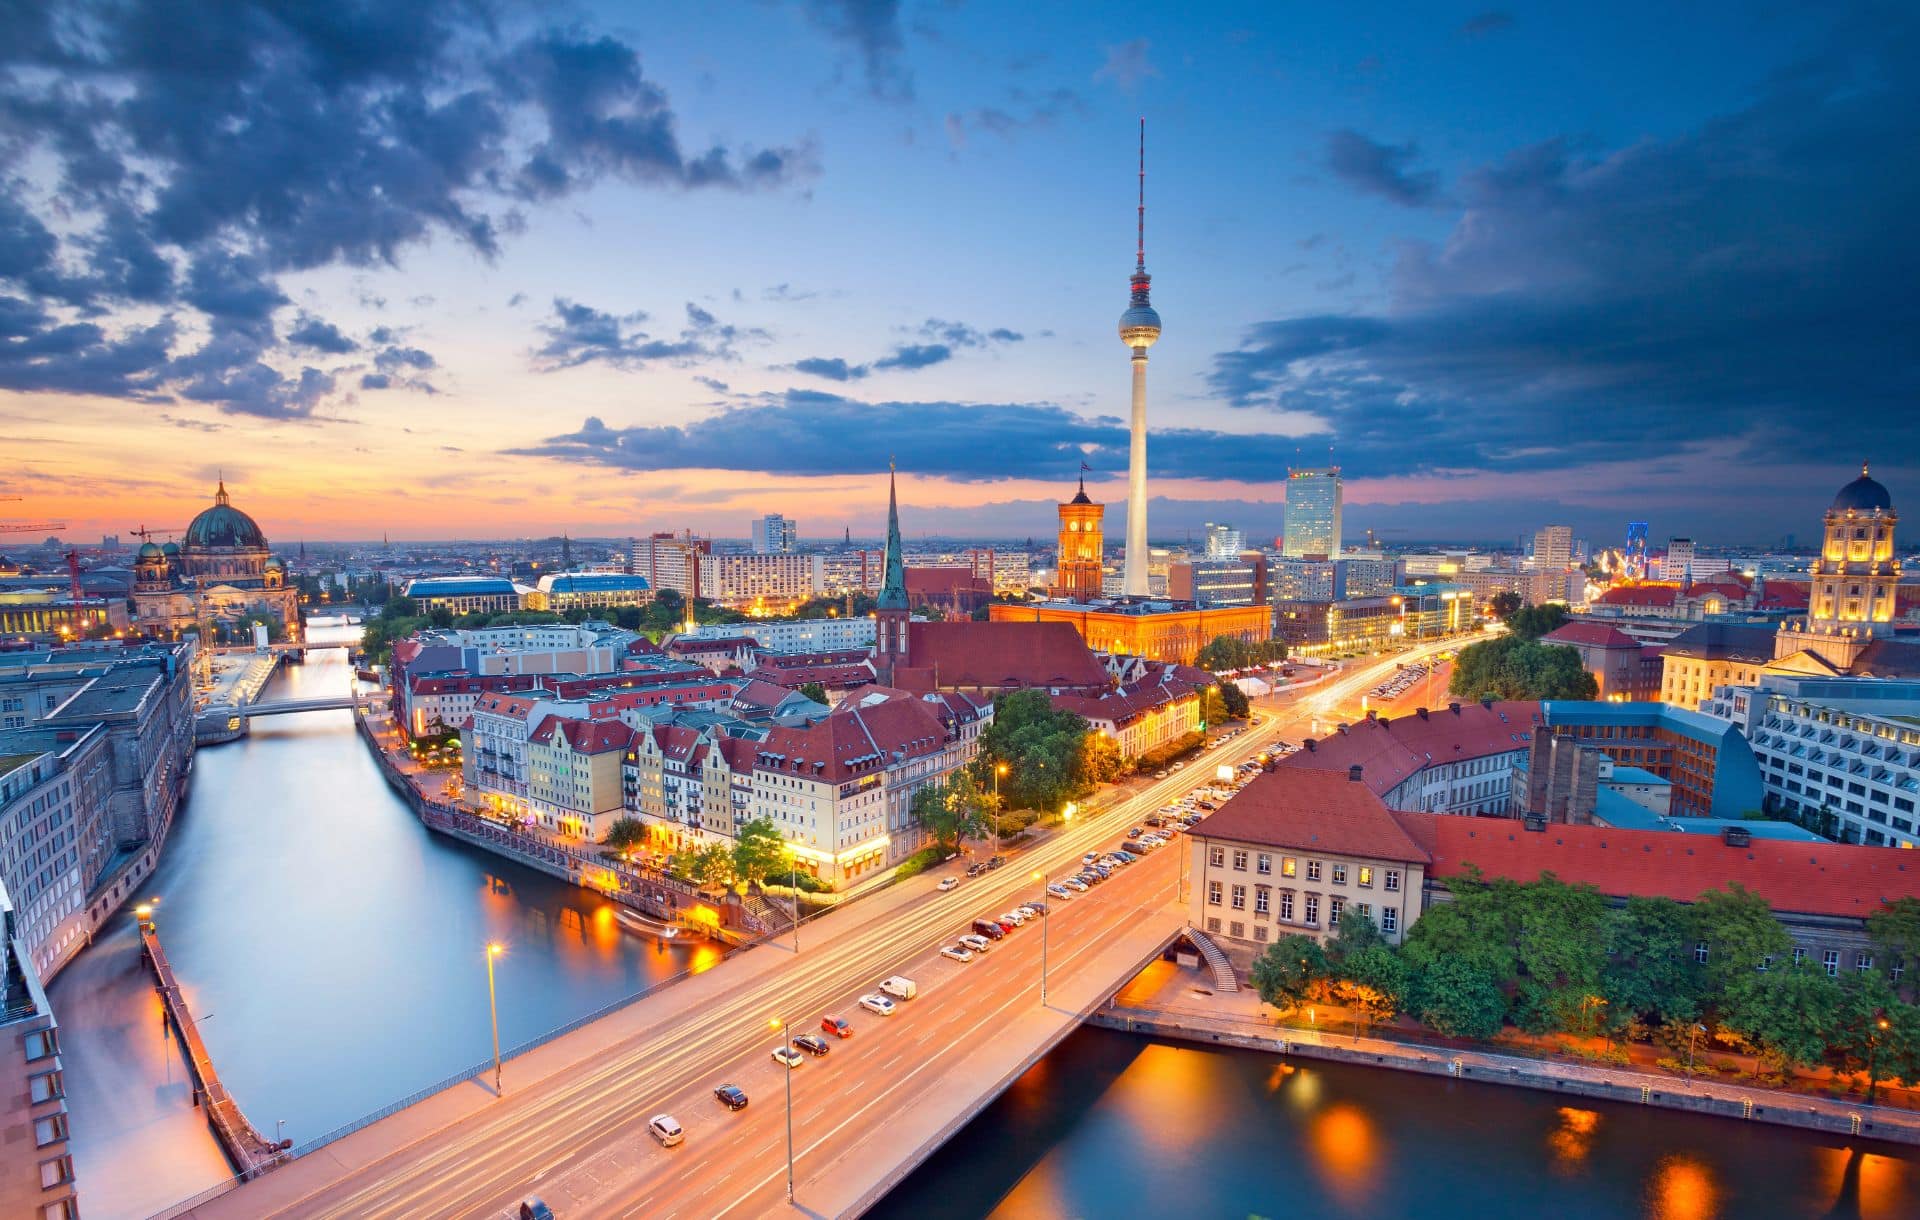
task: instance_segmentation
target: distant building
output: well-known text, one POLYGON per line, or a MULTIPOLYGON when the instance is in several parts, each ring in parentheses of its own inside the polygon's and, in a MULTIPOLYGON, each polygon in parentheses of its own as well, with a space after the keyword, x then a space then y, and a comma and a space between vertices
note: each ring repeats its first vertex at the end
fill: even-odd
POLYGON ((1342 600, 1276 599, 1271 604, 1273 637, 1287 643, 1291 651, 1312 654, 1331 654, 1372 651, 1390 645, 1405 633, 1401 601, 1387 595, 1342 600))
POLYGON ((818 653, 871 648, 875 640, 875 620, 869 615, 855 618, 832 617, 813 619, 760 619, 738 624, 713 624, 697 627, 691 634, 698 637, 746 636, 773 653, 818 653))
POLYGON ((1599 699, 1609 701, 1640 701, 1661 699, 1662 661, 1661 647, 1645 645, 1611 625, 1595 622, 1571 622, 1541 637, 1541 643, 1574 648, 1581 658, 1581 666, 1595 678, 1599 699))
POLYGON ((1358 774, 1360 781, 1392 807, 1453 814, 1503 814, 1511 809, 1510 779, 1516 767, 1524 761, 1536 730, 1543 723, 1537 702, 1452 703, 1445 707, 1389 718, 1370 715, 1360 722, 1332 727, 1284 759, 1281 766, 1358 774))
POLYGON ((137 552, 132 595, 135 625, 144 634, 174 639, 207 625, 215 627, 235 625, 249 615, 263 613, 279 620, 289 640, 299 640, 302 629, 297 590, 287 585, 285 560, 271 553, 265 535, 251 517, 233 506, 221 481, 211 506, 194 517, 178 544, 144 542, 137 552))
POLYGON ((1051 590, 1052 596, 1071 600, 1098 598, 1102 593, 1104 562, 1103 539, 1104 505, 1092 501, 1087 495, 1082 476, 1076 495, 1058 506, 1059 526, 1055 583, 1051 590))
POLYGON ((821 555, 778 553, 749 554, 724 553, 698 556, 700 597, 733 607, 766 607, 783 611, 811 599, 824 590, 824 563, 821 555))
POLYGON ((796 522, 778 513, 771 513, 754 519, 751 524, 751 546, 754 553, 765 554, 792 553, 796 548, 798 539, 796 522))
POLYGON ((1226 560, 1237 559, 1245 548, 1243 531, 1236 529, 1229 524, 1208 522, 1205 526, 1205 557, 1211 560, 1226 560))
POLYGON ((643 605, 652 600, 652 591, 645 578, 616 572, 567 572, 550 574, 540 577, 535 592, 527 598, 528 608, 558 612, 578 608, 600 609, 643 605))
POLYGON ((1272 638, 1272 612, 1265 606, 1227 606, 1204 608, 1189 602, 1145 599, 1102 599, 1090 603, 1055 601, 1016 605, 994 604, 989 610, 992 625, 1041 624, 1069 624, 1091 650, 1141 656, 1160 661, 1191 664, 1202 647, 1220 637, 1233 637, 1252 643, 1272 638))
POLYGON ((1320 469, 1288 469, 1283 554, 1291 559, 1312 556, 1335 557, 1341 551, 1343 486, 1338 466, 1320 469))
POLYGON ((1695 547, 1692 538, 1670 538, 1661 566, 1662 579, 1684 585, 1694 577, 1695 547))
POLYGON ((656 596, 663 590, 672 590, 688 601, 702 595, 702 569, 705 558, 711 553, 711 545, 707 540, 675 535, 669 532, 657 532, 634 541, 631 550, 630 572, 646 579, 656 596))
POLYGON ((1721 686, 1755 686, 1761 672, 1774 661, 1778 632, 1770 626, 1714 622, 1695 624, 1677 637, 1660 653, 1663 667, 1659 698, 1662 702, 1695 711, 1721 686))
POLYGON ((1093 730, 1111 739, 1125 759, 1136 759, 1149 751, 1200 730, 1201 693, 1210 677, 1202 671, 1181 675, 1182 666, 1150 664, 1139 681, 1099 695, 1067 694, 1053 696, 1053 706, 1082 715, 1093 730))
POLYGON ((407 583, 402 595, 415 602, 422 612, 443 608, 456 615, 478 612, 501 613, 525 609, 529 598, 536 595, 536 590, 503 577, 475 576, 422 577, 407 583))
POLYGON ((1239 556, 1228 558, 1180 562, 1169 565, 1168 595, 1174 601, 1189 601, 1204 609, 1227 606, 1250 606, 1262 603, 1257 596, 1259 581, 1255 565, 1239 556))

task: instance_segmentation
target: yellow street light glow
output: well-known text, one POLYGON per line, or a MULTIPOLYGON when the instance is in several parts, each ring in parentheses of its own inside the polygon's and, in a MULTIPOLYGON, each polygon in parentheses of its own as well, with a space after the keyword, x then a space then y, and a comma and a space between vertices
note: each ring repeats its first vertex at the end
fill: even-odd
POLYGON ((777 1030, 781 1029, 783 1026, 783 1021, 778 1018, 773 1018, 770 1022, 770 1028, 777 1030))
POLYGON ((150 916, 152 912, 152 908, 147 905, 143 904, 136 907, 135 913, 138 918, 144 920, 150 916))
POLYGON ((1042 875, 1039 871, 1035 871, 1030 874, 1030 879, 1036 881, 1042 880, 1042 875))
POLYGON ((490 957, 496 957, 500 955, 504 952, 504 946, 497 942, 490 942, 487 946, 487 952, 490 957))

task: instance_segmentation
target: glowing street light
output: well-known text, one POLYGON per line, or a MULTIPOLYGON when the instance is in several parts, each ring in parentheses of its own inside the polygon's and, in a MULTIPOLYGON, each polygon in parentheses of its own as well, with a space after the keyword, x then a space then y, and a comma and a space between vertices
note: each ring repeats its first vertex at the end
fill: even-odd
POLYGON ((490 942, 486 948, 486 954, 495 1077, 496 1096, 502 1095, 502 1067, 499 1041, 494 961, 505 949, 499 942, 490 942))
POLYGON ((1050 894, 1047 884, 1047 876, 1045 872, 1037 870, 1031 873, 1031 879, 1040 883, 1042 888, 1041 897, 1041 906, 1048 912, 1041 917, 1043 945, 1041 989, 1041 1000, 1044 1008, 1047 1000, 1047 965, 1048 931, 1052 916, 1048 901, 1050 894))
MULTIPOLYGON (((786 1087, 787 1178, 787 1197, 790 1204, 794 1199, 794 1158, 792 1116, 792 1086, 793 1068, 790 1062, 783 1062, 786 1087)), ((771 1020, 770 1025, 774 1030, 783 1032, 788 1061, 793 1057, 793 1041, 790 1028, 782 1019, 776 1017, 771 1020)))

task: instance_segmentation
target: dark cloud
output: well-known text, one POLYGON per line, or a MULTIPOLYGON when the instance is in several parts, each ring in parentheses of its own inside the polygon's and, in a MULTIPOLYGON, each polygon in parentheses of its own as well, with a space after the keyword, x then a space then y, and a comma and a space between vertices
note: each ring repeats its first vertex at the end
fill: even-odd
POLYGON ((374 359, 375 367, 384 372, 408 369, 423 371, 435 369, 437 365, 434 357, 425 351, 415 347, 388 347, 377 353, 374 359))
POLYGON ((1353 130, 1344 129, 1330 134, 1327 143, 1326 161, 1329 169, 1344 181, 1360 190, 1378 195, 1405 206, 1420 207, 1433 202, 1439 194, 1439 176, 1431 171, 1417 171, 1410 167, 1419 154, 1415 144, 1395 146, 1380 144, 1353 130))
MULTIPOLYGON (((1095 469, 1095 480, 1124 478, 1131 438, 1124 422, 1112 417, 1084 418, 1054 404, 966 404, 948 401, 867 403, 817 391, 790 389, 685 425, 616 428, 590 417, 579 430, 514 453, 557 457, 620 469, 654 471, 696 468, 822 476, 883 469, 891 456, 903 471, 973 482, 1035 477, 1070 484, 1084 460, 1095 469)), ((1269 480, 1292 456, 1295 443, 1291 438, 1174 428, 1155 431, 1151 444, 1155 477, 1269 480)))
POLYGON ((740 341, 766 341, 766 331, 722 323, 710 312, 690 302, 685 305, 687 322, 676 339, 657 338, 637 328, 649 318, 644 312, 616 315, 558 297, 554 302, 554 319, 540 328, 548 341, 535 352, 536 366, 545 372, 597 362, 624 368, 639 368, 651 362, 690 364, 708 360, 731 360, 740 341))
POLYGON ((373 373, 363 374, 360 380, 360 387, 365 390, 384 390, 390 388, 393 379, 387 374, 373 373))
POLYGON ((804 11, 814 25, 835 38, 849 44, 860 55, 867 91, 877 98, 893 101, 909 101, 913 95, 913 78, 901 62, 903 41, 898 0, 804 0, 804 11))
POLYGON ((1005 328, 995 328, 985 332, 964 323, 930 318, 915 328, 900 328, 929 342, 895 344, 889 354, 865 364, 853 364, 840 357, 813 357, 800 360, 787 367, 802 373, 839 382, 862 380, 877 370, 914 371, 947 362, 953 358, 957 349, 985 347, 994 343, 1006 344, 1024 341, 1024 334, 1005 328))
POLYGON ((328 354, 339 355, 357 350, 359 345, 353 340, 345 335, 334 325, 316 317, 302 313, 287 336, 289 343, 328 354))
POLYGON ((1500 10, 1487 10, 1470 18, 1460 26, 1460 33, 1472 38, 1483 37, 1509 28, 1515 24, 1515 19, 1510 13, 1500 10))
POLYGON ((805 358, 795 362, 792 366, 796 371, 825 379, 842 382, 861 379, 867 376, 870 370, 866 365, 851 365, 843 358, 805 358))
POLYGON ((1360 476, 1456 471, 1558 470, 1611 459, 1626 462, 1714 442, 1746 462, 1793 458, 1841 466, 1873 453, 1909 453, 1920 440, 1920 367, 1913 354, 1920 314, 1912 286, 1920 272, 1920 237, 1909 220, 1920 205, 1920 136, 1920 78, 1906 69, 1920 52, 1912 19, 1877 30, 1873 55, 1854 49, 1778 74, 1750 105, 1684 134, 1597 153, 1557 140, 1522 149, 1461 178, 1461 218, 1444 243, 1405 243, 1391 276, 1389 306, 1374 314, 1295 317, 1252 326, 1239 348, 1215 356, 1210 382, 1233 404, 1291 413, 1337 441, 1343 465, 1360 476))
POLYGON ((783 183, 810 169, 808 149, 683 145, 673 104, 626 43, 579 29, 516 30, 485 0, 305 5, 243 0, 204 4, 20 0, 1 5, 0 144, 10 171, 0 179, 0 290, 51 311, 2 355, 4 384, 151 398, 176 393, 244 413, 306 416, 334 374, 302 366, 297 354, 343 356, 354 350, 335 327, 299 316, 282 339, 274 318, 291 304, 279 281, 286 273, 329 266, 396 266, 407 250, 437 237, 491 258, 524 221, 517 207, 612 179, 677 188, 749 189, 783 183), (174 341, 205 331, 206 342, 183 353, 174 341), (154 309, 179 321, 154 326, 154 309))
POLYGON ((873 362, 873 369, 888 369, 917 370, 948 361, 952 358, 953 349, 945 344, 916 344, 912 345, 896 345, 892 354, 873 362))

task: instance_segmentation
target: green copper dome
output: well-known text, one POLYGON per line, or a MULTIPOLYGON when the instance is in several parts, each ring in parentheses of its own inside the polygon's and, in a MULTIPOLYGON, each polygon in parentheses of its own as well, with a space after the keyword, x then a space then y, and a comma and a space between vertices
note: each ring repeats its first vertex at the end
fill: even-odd
POLYGON ((222 482, 216 494, 214 506, 196 515, 185 533, 185 545, 197 549, 228 548, 265 550, 267 546, 265 536, 250 516, 232 506, 222 482))

